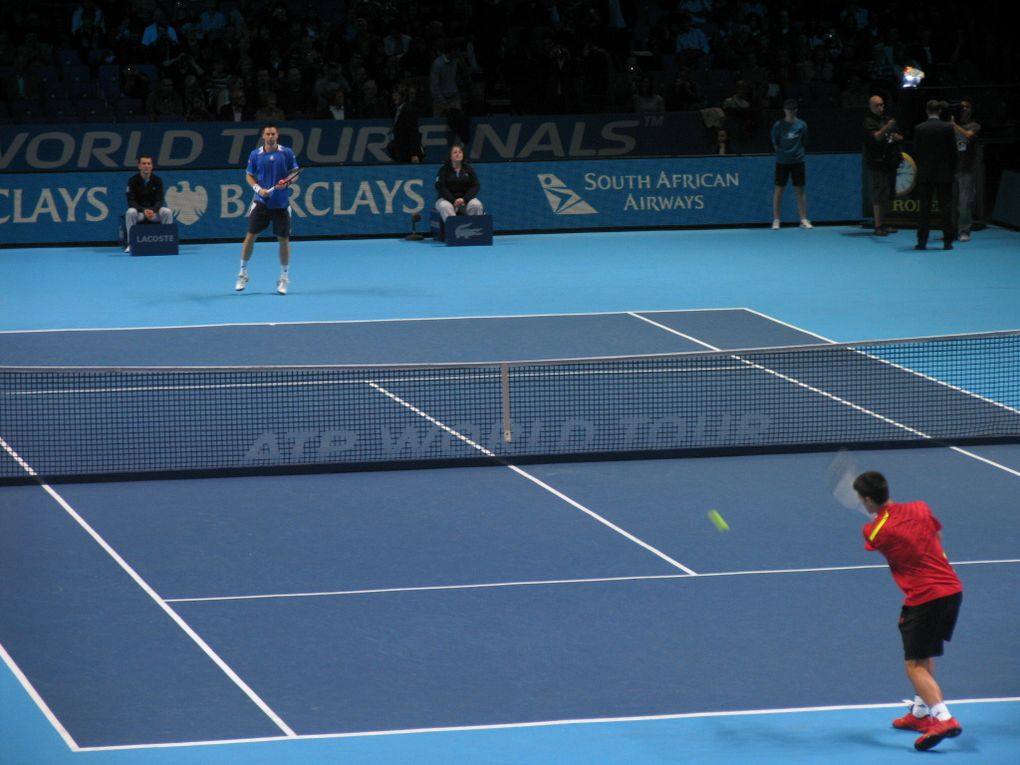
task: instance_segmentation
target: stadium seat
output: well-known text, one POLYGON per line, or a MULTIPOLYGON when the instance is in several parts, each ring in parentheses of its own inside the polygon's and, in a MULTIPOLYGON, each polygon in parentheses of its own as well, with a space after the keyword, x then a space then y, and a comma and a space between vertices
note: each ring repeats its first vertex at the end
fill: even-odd
POLYGON ((75 100, 84 99, 91 99, 100 97, 100 88, 98 82, 90 81, 74 82, 69 84, 68 88, 70 97, 75 100))
POLYGON ((77 104, 77 114, 83 121, 90 122, 113 122, 114 118, 105 101, 102 98, 80 99, 77 104))
POLYGON ((113 64, 104 64, 99 67, 97 72, 99 85, 101 92, 106 99, 111 102, 115 101, 120 95, 120 69, 119 65, 113 64))
POLYGON ((73 49, 59 49, 56 54, 56 59, 58 66, 63 67, 70 64, 74 64, 77 65, 82 63, 78 51, 73 49))
POLYGON ((145 63, 139 63, 137 64, 130 64, 129 66, 145 76, 149 80, 150 88, 154 88, 158 83, 158 73, 156 65, 145 63))
POLYGON ((139 99, 128 98, 124 97, 117 100, 114 106, 114 112, 118 121, 125 122, 131 122, 148 121, 143 102, 139 99))
POLYGON ((10 104, 11 115, 15 123, 21 124, 42 123, 47 122, 45 114, 39 102, 34 99, 17 100, 10 104))
POLYGON ((59 80, 58 73, 55 66, 38 62, 32 62, 30 69, 31 73, 44 87, 49 83, 55 82, 59 80))
POLYGON ((48 98, 45 102, 45 111, 49 120, 56 122, 74 122, 78 121, 78 113, 73 102, 69 99, 53 98, 48 98))
POLYGON ((61 71, 61 81, 69 85, 74 83, 87 82, 91 81, 91 75, 88 67, 79 63, 63 64, 61 71))

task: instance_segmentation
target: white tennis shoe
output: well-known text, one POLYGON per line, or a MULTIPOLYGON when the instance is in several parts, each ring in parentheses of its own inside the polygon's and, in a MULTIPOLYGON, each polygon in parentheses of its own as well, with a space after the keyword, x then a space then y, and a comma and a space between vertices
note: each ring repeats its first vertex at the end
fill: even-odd
POLYGON ((288 290, 289 280, 287 276, 281 276, 277 283, 277 292, 281 295, 286 295, 288 290))
POLYGON ((238 275, 237 280, 235 286, 235 291, 243 291, 248 283, 249 277, 247 271, 241 271, 238 275))
POLYGON ((807 219, 801 219, 800 224, 800 228, 807 229, 812 229, 813 227, 812 223, 807 219))
POLYGON ((775 218, 772 222, 771 227, 772 230, 779 230, 781 225, 780 220, 775 218))

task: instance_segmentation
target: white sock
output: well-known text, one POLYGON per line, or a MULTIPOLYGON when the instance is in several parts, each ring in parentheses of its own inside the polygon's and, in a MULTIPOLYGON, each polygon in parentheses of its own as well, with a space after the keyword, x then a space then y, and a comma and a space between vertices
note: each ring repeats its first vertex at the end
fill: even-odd
POLYGON ((928 716, 930 710, 923 700, 919 695, 915 695, 911 711, 914 716, 920 718, 928 716))
POLYGON ((950 719, 952 716, 944 702, 941 702, 931 707, 931 714, 940 721, 944 721, 950 719))
POLYGON ((242 273, 247 271, 247 269, 248 261, 243 259, 242 258, 240 265, 240 270, 242 273))
POLYGON ((284 278, 288 276, 288 270, 289 266, 281 266, 281 278, 284 278))

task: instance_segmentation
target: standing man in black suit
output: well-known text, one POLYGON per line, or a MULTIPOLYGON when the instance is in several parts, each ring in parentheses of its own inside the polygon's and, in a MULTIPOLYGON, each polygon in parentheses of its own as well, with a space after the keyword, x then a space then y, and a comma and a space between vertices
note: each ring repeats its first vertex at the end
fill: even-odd
POLYGON ((927 119, 914 128, 914 153, 917 164, 917 177, 919 207, 916 250, 926 249, 930 229, 931 207, 933 195, 937 197, 942 222, 943 238, 943 249, 952 249, 955 236, 953 222, 952 190, 956 164, 956 147, 955 132, 951 123, 941 119, 941 105, 939 101, 929 100, 926 105, 927 119))
POLYGON ((420 163, 425 155, 422 146, 422 138, 420 133, 418 112, 411 101, 411 91, 408 85, 400 85, 394 88, 392 97, 395 109, 394 123, 391 129, 391 139, 387 145, 386 150, 393 161, 399 163, 420 163))

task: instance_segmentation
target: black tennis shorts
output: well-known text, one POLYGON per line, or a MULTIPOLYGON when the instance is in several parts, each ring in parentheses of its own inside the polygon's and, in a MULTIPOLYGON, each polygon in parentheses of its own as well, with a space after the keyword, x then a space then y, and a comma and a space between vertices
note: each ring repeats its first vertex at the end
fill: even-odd
POLYGON ((919 660, 943 655, 943 641, 951 641, 962 601, 962 592, 914 606, 903 606, 899 620, 899 626, 904 648, 904 656, 906 660, 919 660))
POLYGON ((793 187, 804 187, 806 175, 804 162, 793 164, 781 164, 777 163, 775 167, 775 185, 785 187, 792 177, 793 187))
POLYGON ((248 215, 248 233, 258 234, 268 227, 272 222, 274 235, 281 238, 289 238, 291 225, 290 208, 269 208, 267 205, 253 202, 248 215))

